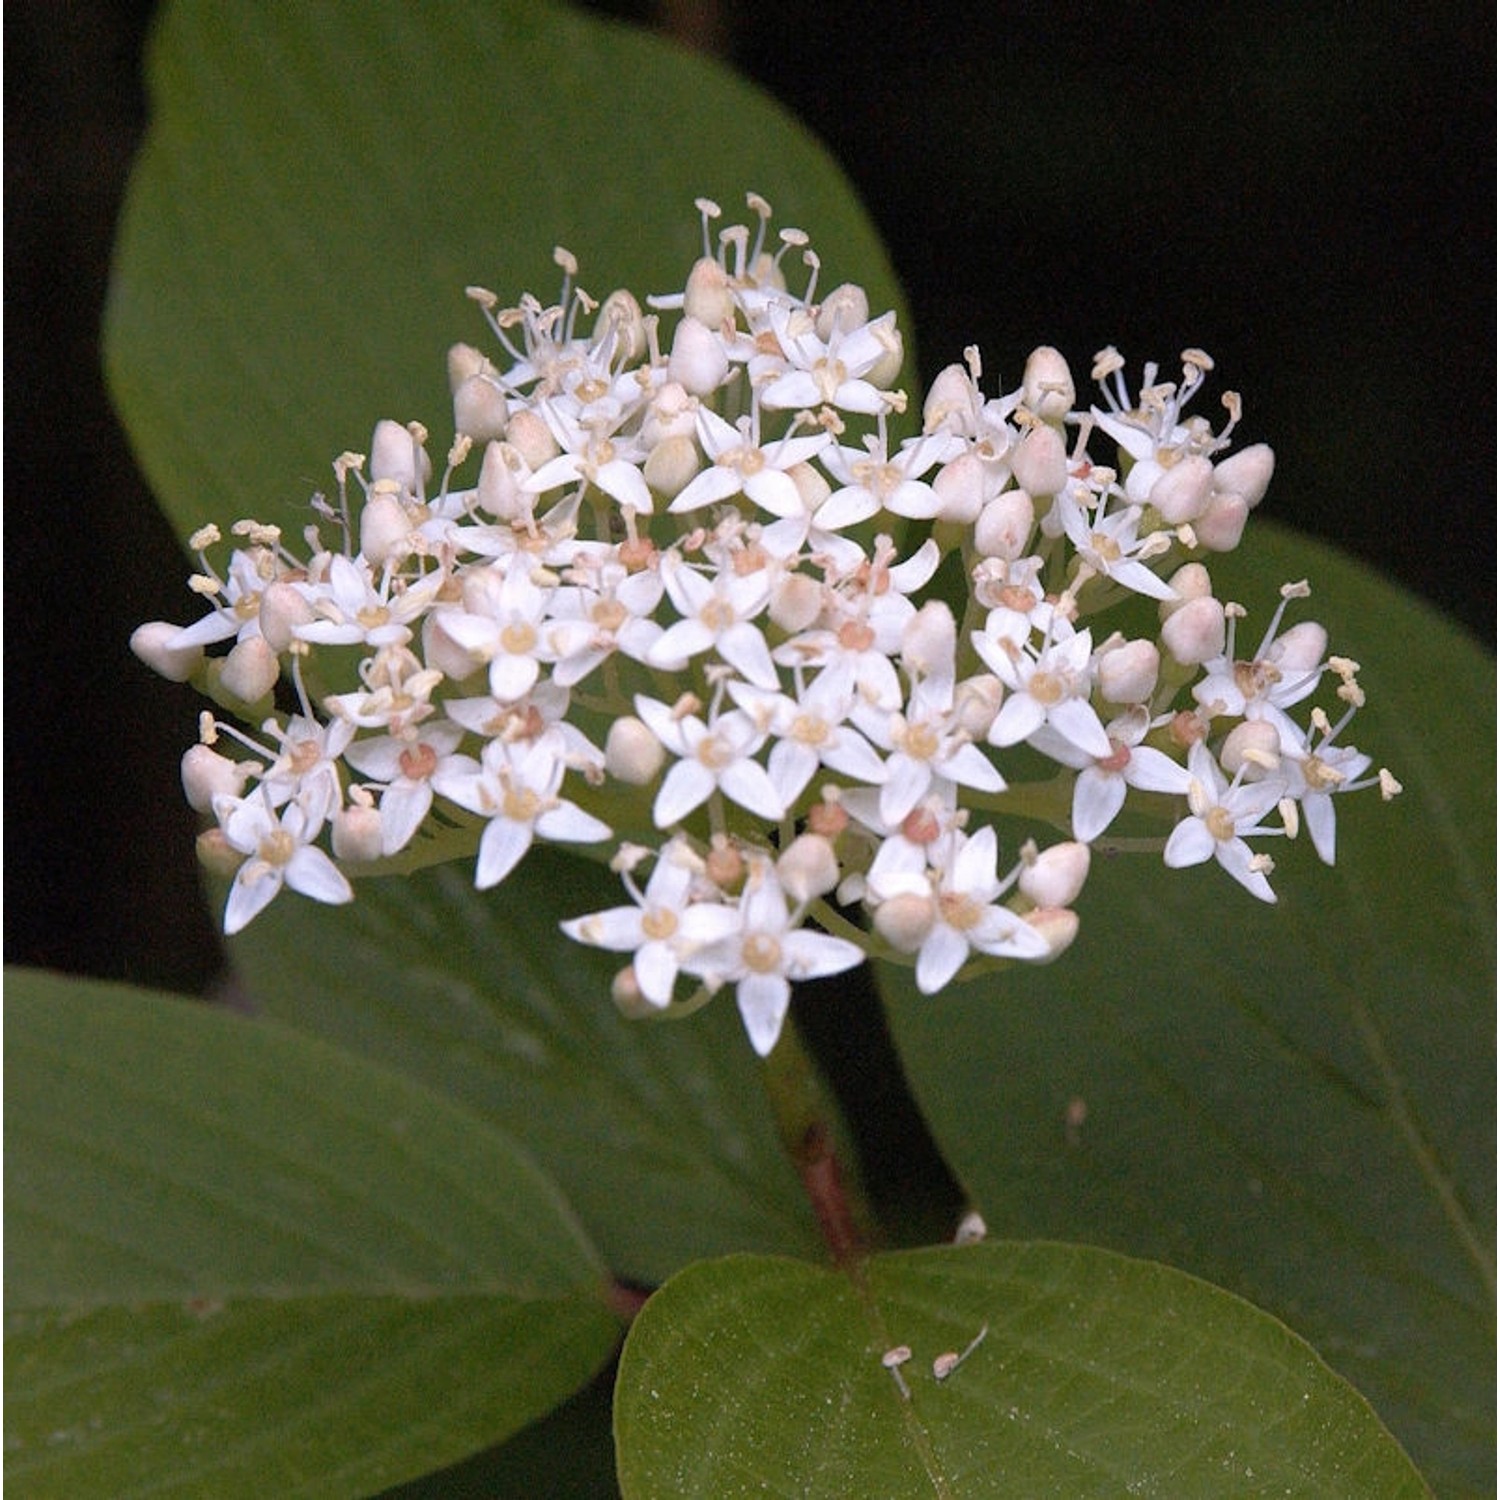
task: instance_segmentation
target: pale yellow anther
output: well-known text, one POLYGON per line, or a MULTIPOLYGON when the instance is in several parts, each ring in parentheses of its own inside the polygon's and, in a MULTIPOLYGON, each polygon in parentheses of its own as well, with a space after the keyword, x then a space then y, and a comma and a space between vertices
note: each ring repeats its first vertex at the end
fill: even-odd
POLYGON ((1385 768, 1381 768, 1378 774, 1378 781, 1381 795, 1383 800, 1388 801, 1401 793, 1403 789, 1402 784, 1385 768))
POLYGON ((209 523, 195 531, 189 539, 189 546, 195 551, 203 551, 219 542, 221 538, 221 533, 216 525, 209 523))
POLYGON ((211 596, 219 592, 221 586, 219 580, 208 574, 192 574, 188 580, 188 587, 192 592, 206 596, 211 596))
POLYGON ((1311 596, 1311 589, 1307 579, 1285 583, 1279 589, 1280 597, 1285 600, 1306 598, 1311 596))

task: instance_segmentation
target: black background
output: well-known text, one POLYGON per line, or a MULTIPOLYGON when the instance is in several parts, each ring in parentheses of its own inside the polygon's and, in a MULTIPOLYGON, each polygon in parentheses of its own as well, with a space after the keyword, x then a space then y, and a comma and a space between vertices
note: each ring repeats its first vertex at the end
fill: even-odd
MULTIPOLYGON (((988 390, 1013 383, 1032 344, 1058 344, 1081 377, 1094 350, 1112 341, 1138 366, 1201 345, 1247 404, 1242 437, 1275 445, 1279 470, 1264 512, 1339 542, 1492 639, 1495 466, 1493 8, 1474 5, 992 5, 958 8, 757 0, 755 4, 600 7, 706 37, 813 127, 850 172, 881 229, 909 295, 926 376, 974 342, 985 351, 988 390)), ((115 214, 146 113, 140 63, 150 6, 56 1, 6 7, 5 793, 6 959, 195 991, 212 981, 221 957, 198 893, 176 761, 195 733, 194 695, 146 673, 125 648, 134 623, 183 616, 183 558, 147 496, 101 390, 97 336, 115 214)))

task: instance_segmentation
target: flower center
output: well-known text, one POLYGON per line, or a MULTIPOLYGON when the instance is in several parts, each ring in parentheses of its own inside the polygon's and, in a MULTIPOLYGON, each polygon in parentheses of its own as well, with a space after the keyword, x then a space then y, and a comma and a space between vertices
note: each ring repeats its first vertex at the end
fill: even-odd
POLYGON ((743 941, 741 956, 746 968, 755 973, 772 973, 780 970, 782 959, 780 944, 774 936, 766 933, 751 933, 743 941))
POLYGON ((1232 814, 1223 806, 1217 805, 1208 810, 1203 817, 1204 824, 1216 841, 1225 842, 1233 839, 1236 835, 1235 821, 1232 814))
POLYGON ((513 821, 528 823, 534 821, 542 807, 541 798, 534 792, 526 787, 517 788, 506 786, 502 806, 504 816, 513 821))
POLYGON ((277 868, 283 867, 289 862, 296 850, 296 841, 285 829, 277 828, 264 836, 257 845, 257 853, 260 859, 270 866, 277 868))
POLYGON ((535 648, 538 639, 536 629, 527 622, 515 622, 506 626, 501 632, 500 641, 505 651, 513 655, 527 655, 535 648))
POLYGON ((831 733, 827 723, 815 715, 799 714, 795 719, 792 726, 792 737, 799 742, 812 746, 820 746, 828 742, 831 733))
POLYGON ((709 734, 702 739, 696 749, 696 758, 708 769, 715 772, 721 771, 735 760, 733 750, 721 737, 715 734, 709 734))
POLYGON ((648 939, 659 941, 669 939, 676 933, 678 926, 678 915, 666 907, 649 907, 642 914, 642 931, 648 939))
POLYGON ((437 765, 437 754, 428 744, 420 744, 401 752, 399 764, 402 775, 412 780, 424 780, 431 776, 437 765))
POLYGON ((983 907, 966 894, 958 892, 941 893, 938 899, 941 917, 945 924, 960 932, 965 932, 973 928, 979 921, 983 912, 983 907))
POLYGON ((1068 696, 1068 685, 1065 679, 1059 674, 1043 670, 1039 670, 1033 674, 1028 684, 1028 692, 1038 702, 1047 706, 1054 705, 1068 696))
POLYGON ((843 650, 854 652, 865 652, 871 649, 875 640, 875 634, 872 628, 862 621, 847 621, 839 627, 837 634, 838 643, 843 650))

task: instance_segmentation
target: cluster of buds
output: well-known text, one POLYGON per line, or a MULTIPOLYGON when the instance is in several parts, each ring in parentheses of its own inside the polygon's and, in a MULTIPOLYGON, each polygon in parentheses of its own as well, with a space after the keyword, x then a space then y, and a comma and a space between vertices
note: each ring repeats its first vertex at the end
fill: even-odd
POLYGON ((800 231, 769 232, 769 207, 751 196, 756 223, 714 231, 718 207, 701 201, 704 252, 674 296, 590 298, 563 250, 560 300, 508 306, 473 288, 503 358, 460 344, 448 356, 456 435, 436 483, 422 425, 380 421, 368 452, 335 461, 336 498, 315 497, 300 556, 275 526, 242 521, 225 567, 211 561, 218 528, 200 531, 193 588, 211 608, 194 625, 142 625, 131 644, 156 669, 199 688, 255 734, 208 710, 182 770, 188 800, 212 822, 199 841, 204 860, 231 879, 224 929, 240 930, 285 886, 326 903, 351 899, 350 874, 390 874, 469 855, 480 889, 505 882, 537 839, 609 857, 628 900, 563 924, 570 937, 626 956, 613 995, 628 1014, 683 1012, 730 984, 757 1052, 776 1044, 794 980, 843 972, 872 955, 912 964, 923 993, 1004 961, 1046 962, 1074 939, 1077 900, 1097 841, 1152 850, 1174 868, 1214 860, 1256 898, 1274 900, 1262 839, 1307 830, 1319 856, 1334 860, 1334 798, 1362 786, 1399 787, 1342 737, 1363 700, 1354 662, 1331 654, 1319 624, 1282 618, 1308 587, 1289 583, 1254 649, 1237 640, 1243 608, 1216 595, 1206 561, 1236 546, 1274 466, 1264 444, 1227 453, 1239 398, 1220 427, 1186 412, 1212 362, 1190 349, 1175 383, 1149 365, 1134 397, 1113 348, 1095 356, 1098 401, 1079 410, 1072 373, 1056 349, 1034 350, 1016 390, 986 398, 977 351, 939 374, 908 437, 899 329, 851 283, 820 295, 818 259, 800 231), (1300 709, 1328 681, 1332 706, 1300 709))

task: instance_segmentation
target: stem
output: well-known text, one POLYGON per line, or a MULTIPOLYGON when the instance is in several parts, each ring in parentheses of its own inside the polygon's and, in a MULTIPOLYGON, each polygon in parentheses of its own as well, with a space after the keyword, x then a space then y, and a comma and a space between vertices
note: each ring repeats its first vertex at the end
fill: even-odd
POLYGON ((763 1076, 783 1148, 797 1170, 834 1263, 843 1270, 853 1266, 864 1251, 873 1217, 860 1184, 847 1166, 849 1134, 841 1112, 802 1039, 790 1012, 776 1046, 767 1058, 763 1076), (847 1161, 839 1160, 842 1147, 847 1161))

